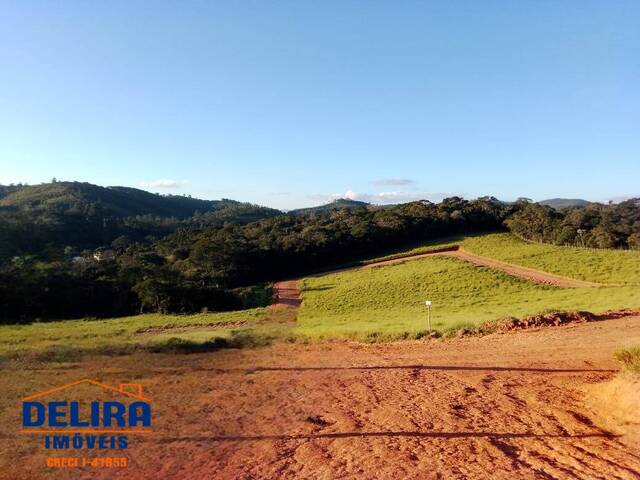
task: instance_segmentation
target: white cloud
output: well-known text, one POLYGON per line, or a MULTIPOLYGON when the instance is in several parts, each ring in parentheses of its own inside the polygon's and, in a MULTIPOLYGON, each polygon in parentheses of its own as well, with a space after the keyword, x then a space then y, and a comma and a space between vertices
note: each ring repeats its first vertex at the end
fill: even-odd
POLYGON ((341 198, 352 200, 366 201, 368 200, 362 200, 362 194, 360 194, 351 190, 349 190, 343 194, 338 194, 338 193, 330 195, 330 200, 333 200, 341 198))
POLYGON ((184 181, 179 181, 167 179, 161 179, 159 180, 150 181, 146 182, 142 182, 139 184, 142 188, 159 189, 176 189, 181 188, 189 182, 182 180, 184 181))
POLYGON ((376 204, 397 204, 420 200, 428 200, 434 202, 439 202, 448 197, 456 195, 455 193, 447 192, 417 192, 395 191, 388 191, 376 193, 362 193, 348 190, 344 193, 336 193, 328 195, 318 194, 312 195, 308 198, 321 202, 327 202, 342 198, 376 204))
POLYGON ((384 179, 380 179, 370 182, 375 185, 384 186, 400 186, 414 184, 416 183, 415 180, 399 178, 388 178, 384 179))

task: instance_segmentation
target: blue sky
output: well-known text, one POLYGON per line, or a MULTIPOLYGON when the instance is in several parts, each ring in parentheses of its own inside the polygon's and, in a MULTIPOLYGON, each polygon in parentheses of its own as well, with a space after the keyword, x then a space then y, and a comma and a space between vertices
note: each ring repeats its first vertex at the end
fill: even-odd
POLYGON ((470 198, 488 194, 508 199, 525 196, 537 199, 559 196, 602 200, 640 194, 640 2, 634 1, 348 1, 299 1, 124 2, 3 2, 0 18, 0 183, 47 181, 52 178, 141 187, 154 191, 211 198, 227 197, 283 208, 315 205, 337 195, 383 203, 460 194, 470 198))

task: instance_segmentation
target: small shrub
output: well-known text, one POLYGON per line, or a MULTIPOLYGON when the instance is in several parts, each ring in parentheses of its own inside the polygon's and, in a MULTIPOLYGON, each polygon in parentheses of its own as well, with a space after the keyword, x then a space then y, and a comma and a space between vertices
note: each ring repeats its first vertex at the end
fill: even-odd
POLYGON ((272 303, 272 294, 273 296, 272 284, 265 283, 246 287, 233 288, 232 293, 236 296, 242 307, 244 309, 268 306, 272 303))
POLYGON ((616 351, 614 355, 617 360, 623 363, 626 369, 632 372, 640 374, 640 346, 630 347, 621 349, 616 351))

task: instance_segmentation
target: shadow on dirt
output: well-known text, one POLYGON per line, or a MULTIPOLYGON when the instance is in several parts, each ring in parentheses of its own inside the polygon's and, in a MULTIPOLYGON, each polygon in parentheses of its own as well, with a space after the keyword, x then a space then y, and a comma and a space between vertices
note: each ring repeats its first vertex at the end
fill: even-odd
POLYGON ((355 366, 333 367, 258 367, 247 369, 240 369, 234 371, 243 371, 247 373, 289 371, 329 371, 352 370, 389 370, 400 369, 423 370, 456 371, 483 371, 506 372, 523 372, 546 373, 585 373, 590 372, 611 373, 615 373, 619 370, 611 369, 572 369, 568 368, 564 369, 525 367, 478 366, 457 366, 435 365, 391 365, 389 366, 355 366))
POLYGON ((481 431, 477 432, 432 432, 410 431, 379 431, 375 432, 336 432, 281 435, 260 435, 196 436, 175 437, 159 439, 160 443, 168 443, 180 441, 213 442, 235 441, 294 440, 317 439, 363 438, 380 437, 407 437, 448 439, 471 438, 482 438, 480 437, 505 439, 534 438, 577 439, 600 437, 609 438, 615 438, 619 435, 600 431, 591 433, 577 434, 537 434, 528 432, 518 433, 481 431))

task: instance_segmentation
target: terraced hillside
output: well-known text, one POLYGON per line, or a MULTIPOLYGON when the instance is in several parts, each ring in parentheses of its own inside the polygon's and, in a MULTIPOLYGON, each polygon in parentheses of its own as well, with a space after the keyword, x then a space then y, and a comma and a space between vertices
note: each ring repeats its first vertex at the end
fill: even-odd
MULTIPOLYGON (((434 328, 442 333, 509 316, 520 317, 553 310, 587 310, 597 312, 612 309, 640 307, 640 291, 637 286, 640 278, 640 252, 576 249, 526 243, 508 235, 488 235, 462 239, 459 243, 466 250, 489 257, 562 276, 604 284, 596 288, 567 288, 537 284, 488 267, 477 266, 458 258, 432 256, 366 269, 358 269, 305 279, 300 284, 303 302, 299 317, 298 333, 315 337, 344 336, 361 339, 386 339, 412 337, 424 334, 426 313, 423 301, 430 298, 434 304, 434 328)), ((409 252, 415 255, 438 246, 431 246, 409 252)))

